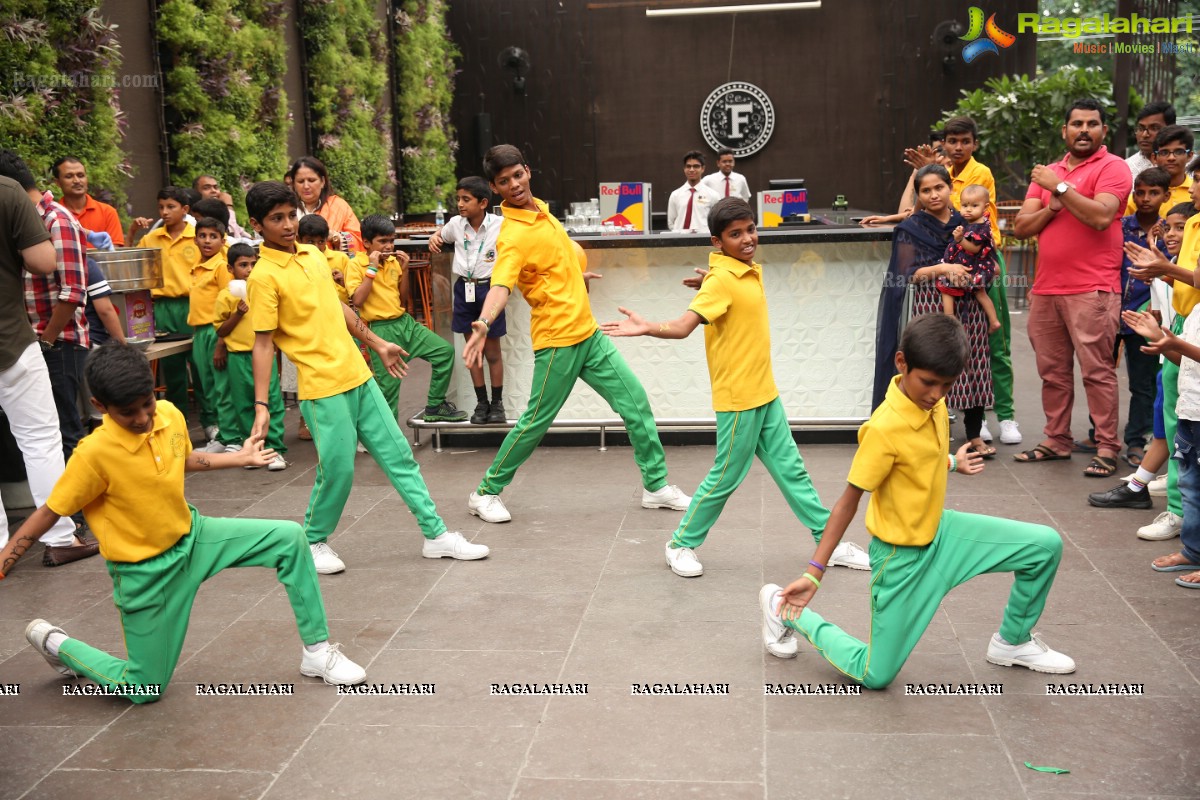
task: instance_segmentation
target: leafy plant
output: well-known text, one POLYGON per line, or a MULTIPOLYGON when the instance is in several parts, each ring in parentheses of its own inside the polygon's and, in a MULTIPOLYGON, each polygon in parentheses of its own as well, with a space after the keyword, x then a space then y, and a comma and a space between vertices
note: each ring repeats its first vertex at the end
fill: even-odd
POLYGON ((447 0, 403 0, 395 13, 396 30, 395 45, 396 50, 395 103, 404 147, 402 151, 402 192, 405 211, 409 213, 425 213, 434 210, 439 201, 448 204, 455 187, 455 156, 458 146, 450 119, 456 58, 460 55, 446 28, 447 0))
POLYGON ((391 117, 386 106, 388 50, 382 26, 374 14, 375 4, 372 0, 304 0, 300 4, 300 29, 303 35, 307 64, 308 96, 315 155, 327 165, 335 192, 348 202, 360 217, 370 213, 390 213, 394 206, 395 175, 391 163, 391 117))
POLYGON ((281 178, 287 163, 286 137, 290 124, 285 94, 280 85, 285 69, 284 23, 287 3, 282 0, 163 0, 159 6, 157 33, 162 51, 170 151, 170 181, 188 187, 199 174, 212 174, 233 197, 241 218, 245 220, 244 193, 254 181, 281 178))
POLYGON ((99 0, 0 0, 0 143, 18 153, 34 171, 41 185, 48 185, 49 168, 56 159, 69 154, 82 160, 87 167, 91 193, 125 213, 125 186, 133 171, 121 147, 126 125, 119 103, 119 70, 121 55, 115 27, 101 15, 99 0))
MULTIPOLYGON (((955 108, 946 113, 939 126, 952 116, 970 116, 979 127, 979 147, 975 158, 989 166, 997 177, 997 189, 1002 198, 1017 199, 1023 197, 1029 174, 1035 163, 1049 164, 1060 159, 1066 150, 1060 134, 1064 112, 1074 99, 1094 98, 1105 107, 1106 118, 1111 122, 1117 110, 1110 76, 1096 68, 1082 68, 1066 65, 1053 73, 1032 78, 1025 75, 989 78, 981 89, 964 93, 955 108)), ((1130 126, 1132 130, 1133 117, 1144 103, 1136 92, 1130 91, 1130 126)))

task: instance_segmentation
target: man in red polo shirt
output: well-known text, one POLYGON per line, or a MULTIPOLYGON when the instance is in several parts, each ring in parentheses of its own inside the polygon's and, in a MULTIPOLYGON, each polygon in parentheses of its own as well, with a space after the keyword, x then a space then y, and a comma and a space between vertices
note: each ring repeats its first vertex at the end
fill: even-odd
MULTIPOLYGON (((119 247, 124 246, 124 238, 119 217, 115 208, 92 197, 88 192, 88 180, 84 164, 78 158, 67 156, 56 160, 51 171, 54 181, 62 191, 61 205, 67 208, 83 229, 91 233, 107 233, 111 238, 113 245, 119 247)), ((90 250, 94 245, 89 241, 86 247, 90 250)))
POLYGON ((1122 251, 1121 215, 1132 186, 1129 167, 1102 144, 1108 132, 1102 107, 1093 99, 1076 100, 1068 109, 1062 135, 1068 149, 1063 159, 1053 165, 1035 165, 1024 203, 1015 221, 1014 232, 1018 238, 1038 237, 1038 260, 1028 319, 1028 332, 1043 385, 1042 400, 1046 421, 1042 443, 1013 458, 1024 463, 1069 458, 1073 449, 1071 414, 1074 398, 1074 357, 1079 359, 1090 415, 1095 425, 1097 452, 1084 474, 1092 477, 1109 477, 1115 474, 1120 443, 1118 436, 1118 383, 1112 355, 1119 324, 1122 251))

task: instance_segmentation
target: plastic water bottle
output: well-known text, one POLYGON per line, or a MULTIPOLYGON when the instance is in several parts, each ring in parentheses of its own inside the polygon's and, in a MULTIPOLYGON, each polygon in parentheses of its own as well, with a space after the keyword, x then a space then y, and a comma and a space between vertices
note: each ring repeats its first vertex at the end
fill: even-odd
POLYGON ((445 209, 443 203, 439 201, 436 208, 435 217, 435 223, 439 230, 442 228, 445 223, 445 209))

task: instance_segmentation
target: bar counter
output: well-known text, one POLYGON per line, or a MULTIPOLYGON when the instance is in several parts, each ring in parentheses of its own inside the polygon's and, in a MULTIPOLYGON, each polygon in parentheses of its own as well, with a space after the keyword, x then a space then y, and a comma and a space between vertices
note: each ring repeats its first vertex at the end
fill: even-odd
MULTIPOLYGON (((891 229, 865 229, 854 226, 814 225, 794 228, 761 229, 756 261, 762 264, 771 326, 771 347, 775 377, 784 406, 795 427, 854 430, 869 416, 873 377, 877 302, 890 254, 891 229)), ((574 237, 588 255, 588 269, 604 277, 591 282, 590 301, 598 322, 619 319, 618 305, 629 308, 652 320, 674 319, 684 312, 695 293, 680 283, 698 267, 706 267, 712 249, 709 236, 694 234, 627 234, 574 237)), ((647 390, 656 418, 711 424, 715 420, 701 329, 684 341, 669 341, 645 337, 613 340, 647 390)), ((511 420, 522 412, 530 395, 533 358, 529 335, 529 307, 516 291, 507 305, 508 333, 501 341, 505 368, 505 405, 511 420)), ((467 371, 461 367, 462 336, 450 334, 451 253, 434 255, 429 270, 436 332, 453 341, 459 360, 449 399, 470 412, 476 402, 467 371)), ((616 415, 601 398, 581 381, 558 416, 559 420, 611 419, 616 415)), ((422 260, 430 258, 425 240, 397 240, 397 247, 422 260)))

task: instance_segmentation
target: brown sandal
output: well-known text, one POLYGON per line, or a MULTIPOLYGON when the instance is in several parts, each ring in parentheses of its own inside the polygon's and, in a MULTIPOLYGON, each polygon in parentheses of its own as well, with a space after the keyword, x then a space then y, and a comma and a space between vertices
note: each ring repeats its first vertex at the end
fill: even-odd
POLYGON ((1096 455, 1092 457, 1090 462, 1083 472, 1084 476, 1107 478, 1115 474, 1117 470, 1117 463, 1115 458, 1096 455))
POLYGON ((1068 454, 1065 455, 1057 453, 1044 445, 1040 444, 1034 448, 1014 455, 1013 459, 1019 463, 1035 463, 1047 461, 1064 460, 1068 460, 1072 457, 1068 454))

